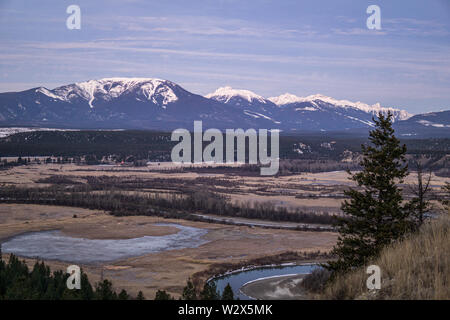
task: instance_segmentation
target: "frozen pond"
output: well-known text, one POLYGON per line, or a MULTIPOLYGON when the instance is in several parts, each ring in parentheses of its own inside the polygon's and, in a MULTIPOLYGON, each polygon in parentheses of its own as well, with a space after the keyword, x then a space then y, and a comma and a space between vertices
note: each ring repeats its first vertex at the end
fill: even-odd
POLYGON ((169 250, 188 248, 194 248, 208 242, 202 238, 208 231, 203 229, 184 226, 176 224, 156 224, 163 226, 171 226, 175 227, 179 230, 177 233, 163 236, 147 236, 129 239, 107 240, 97 240, 81 238, 77 238, 66 236, 59 231, 52 231, 32 232, 16 236, 3 243, 1 248, 5 252, 12 253, 24 257, 37 257, 44 259, 66 261, 80 263, 91 263, 111 261, 169 250))

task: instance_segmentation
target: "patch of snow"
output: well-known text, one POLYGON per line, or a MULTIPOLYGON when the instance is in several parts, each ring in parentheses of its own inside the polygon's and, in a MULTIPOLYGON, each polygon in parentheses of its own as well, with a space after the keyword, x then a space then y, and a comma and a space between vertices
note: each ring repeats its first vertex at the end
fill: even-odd
POLYGON ((311 152, 311 148, 310 146, 305 144, 301 142, 300 142, 293 144, 293 151, 298 153, 299 154, 304 154, 304 152, 312 153, 311 152))
POLYGON ((281 122, 274 120, 274 119, 263 114, 248 110, 244 110, 244 114, 245 114, 257 119, 259 118, 263 118, 271 121, 277 124, 280 124, 281 122))
POLYGON ((344 116, 352 120, 358 121, 362 123, 366 124, 372 127, 376 126, 375 125, 373 122, 359 119, 351 116, 344 116))
POLYGON ((321 147, 329 150, 333 150, 334 149, 331 143, 327 142, 324 142, 320 144, 321 147))
POLYGON ((312 107, 306 107, 302 108, 296 108, 295 111, 317 111, 317 109, 312 107))
POLYGON ((141 91, 145 97, 149 100, 152 98, 153 100, 156 95, 159 95, 163 97, 163 102, 161 103, 165 106, 163 108, 169 103, 170 103, 174 102, 178 100, 178 98, 171 88, 165 86, 163 81, 159 80, 153 80, 155 81, 147 82, 141 86, 141 91))
POLYGON ((80 131, 77 129, 64 129, 44 128, 36 128, 16 127, 11 127, 7 128, 0 128, 0 138, 5 138, 5 137, 19 133, 25 132, 44 131, 80 131))
POLYGON ((441 124, 432 122, 427 120, 418 120, 417 122, 425 126, 431 126, 439 128, 444 128, 449 127, 450 129, 450 125, 441 124))
POLYGON ((37 89, 36 88, 35 92, 38 92, 43 94, 51 98, 60 100, 65 101, 61 96, 56 95, 49 90, 43 87, 41 87, 37 89))
POLYGON ((90 81, 78 83, 76 85, 83 90, 84 96, 86 97, 87 95, 87 99, 89 99, 88 103, 90 107, 91 108, 95 107, 92 104, 93 100, 95 99, 94 94, 96 91, 100 91, 98 89, 98 85, 97 81, 94 80, 90 80, 90 81))

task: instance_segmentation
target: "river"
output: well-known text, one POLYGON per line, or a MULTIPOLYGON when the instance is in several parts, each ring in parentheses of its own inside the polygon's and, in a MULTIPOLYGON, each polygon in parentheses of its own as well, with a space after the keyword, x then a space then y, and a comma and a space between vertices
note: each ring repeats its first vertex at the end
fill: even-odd
POLYGON ((211 281, 215 281, 217 287, 220 292, 223 292, 225 286, 229 283, 233 290, 235 299, 238 298, 242 300, 250 300, 251 298, 242 293, 240 289, 243 285, 249 282, 264 278, 282 275, 305 274, 311 273, 314 269, 320 267, 316 264, 308 264, 298 265, 289 264, 276 267, 272 266, 267 266, 249 269, 250 270, 236 271, 229 274, 212 279, 211 281))

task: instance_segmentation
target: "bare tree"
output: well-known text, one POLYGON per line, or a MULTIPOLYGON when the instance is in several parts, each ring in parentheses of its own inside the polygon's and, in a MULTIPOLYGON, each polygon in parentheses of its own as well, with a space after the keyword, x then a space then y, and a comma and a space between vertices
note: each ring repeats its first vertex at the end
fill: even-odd
POLYGON ((442 189, 446 194, 443 199, 438 200, 444 205, 444 207, 448 210, 450 210, 450 183, 448 182, 446 182, 442 189))
POLYGON ((429 171, 428 176, 424 179, 423 168, 421 164, 418 160, 416 163, 417 175, 417 184, 410 185, 410 189, 415 196, 411 202, 414 212, 415 210, 416 226, 418 229, 423 223, 424 219, 424 215, 428 212, 430 208, 430 204, 428 200, 426 200, 426 196, 429 191, 430 184, 432 175, 431 170, 429 171))

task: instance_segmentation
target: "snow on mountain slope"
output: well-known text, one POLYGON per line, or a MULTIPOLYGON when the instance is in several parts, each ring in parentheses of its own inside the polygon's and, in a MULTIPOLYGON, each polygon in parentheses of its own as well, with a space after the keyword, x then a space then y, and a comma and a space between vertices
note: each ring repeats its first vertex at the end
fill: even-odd
POLYGON ((266 98, 248 90, 239 90, 223 86, 205 97, 188 91, 173 82, 154 78, 104 78, 65 85, 51 90, 43 87, 33 88, 25 91, 0 93, 0 126, 13 127, 104 128, 120 128, 170 130, 178 128, 191 128, 194 120, 202 120, 205 128, 254 128, 277 129, 289 132, 314 131, 344 131, 366 129, 373 127, 372 117, 378 112, 393 111, 397 129, 401 127, 402 133, 418 135, 425 131, 431 136, 436 130, 449 131, 449 123, 445 112, 413 116, 403 110, 382 107, 378 104, 373 105, 345 100, 338 100, 322 95, 315 95, 300 97, 290 94, 284 94, 278 97, 266 98))
POLYGON ((88 101, 90 108, 94 108, 94 100, 99 99, 109 101, 122 95, 129 93, 135 93, 140 97, 164 107, 169 103, 177 101, 178 98, 171 87, 172 83, 170 81, 152 78, 106 78, 98 80, 91 80, 63 86, 50 90, 42 87, 37 89, 36 91, 44 94, 54 99, 58 99, 66 102, 70 102, 77 98, 81 98, 88 101))
POLYGON ((305 99, 289 93, 285 93, 277 97, 270 97, 267 99, 278 105, 283 105, 300 102, 305 102, 305 99))
POLYGON ((407 112, 408 111, 393 108, 383 107, 378 103, 371 105, 366 104, 359 101, 358 102, 354 102, 346 100, 339 100, 326 96, 319 94, 312 95, 305 97, 299 97, 288 93, 286 93, 277 97, 271 97, 267 99, 280 106, 289 104, 298 103, 308 102, 318 107, 316 103, 324 103, 339 107, 346 108, 353 108, 361 110, 367 113, 376 114, 379 112, 386 113, 390 110, 394 115, 395 120, 405 120, 411 117, 413 115, 407 112))
POLYGON ((443 128, 450 128, 450 111, 441 111, 437 112, 432 112, 416 115, 405 121, 405 123, 409 123, 411 124, 416 123, 427 127, 432 126, 430 127, 443 128))
POLYGON ((281 123, 276 119, 279 109, 275 104, 261 96, 254 93, 254 92, 247 90, 242 90, 234 89, 228 86, 216 89, 218 90, 205 96, 207 98, 234 107, 238 110, 242 110, 244 115, 254 119, 265 120, 277 125, 281 123))
POLYGON ((61 97, 61 96, 55 94, 46 88, 42 87, 41 87, 37 89, 36 88, 35 92, 44 94, 45 95, 53 99, 57 99, 62 101, 66 101, 67 99, 65 97, 61 97))
POLYGON ((431 126, 439 128, 446 128, 446 127, 450 128, 450 125, 443 124, 439 123, 435 123, 427 120, 419 120, 417 122, 425 126, 431 126))
POLYGON ((401 121, 396 124, 396 131, 403 136, 413 136, 426 135, 430 137, 435 137, 445 135, 447 138, 450 134, 450 110, 445 111, 431 112, 427 113, 414 115, 414 116, 404 121, 401 121))
POLYGON ((380 104, 369 105, 361 102, 353 102, 346 100, 338 100, 333 98, 318 94, 305 97, 300 97, 287 93, 277 97, 265 98, 248 90, 237 90, 230 87, 221 87, 214 92, 207 95, 205 97, 234 107, 243 110, 245 115, 257 119, 261 119, 270 120, 273 124, 285 127, 290 127, 290 129, 299 128, 306 130, 316 130, 320 129, 327 130, 331 129, 336 130, 345 130, 356 127, 373 127, 372 116, 376 116, 379 112, 386 113, 390 110, 394 116, 394 121, 404 120, 412 116, 404 110, 380 107, 380 104))
POLYGON ((227 103, 234 98, 240 98, 245 100, 249 102, 253 102, 256 101, 265 104, 267 103, 266 99, 263 97, 254 93, 254 92, 248 90, 244 90, 234 89, 228 86, 218 88, 215 92, 206 95, 205 98, 213 99, 220 102, 227 103))

